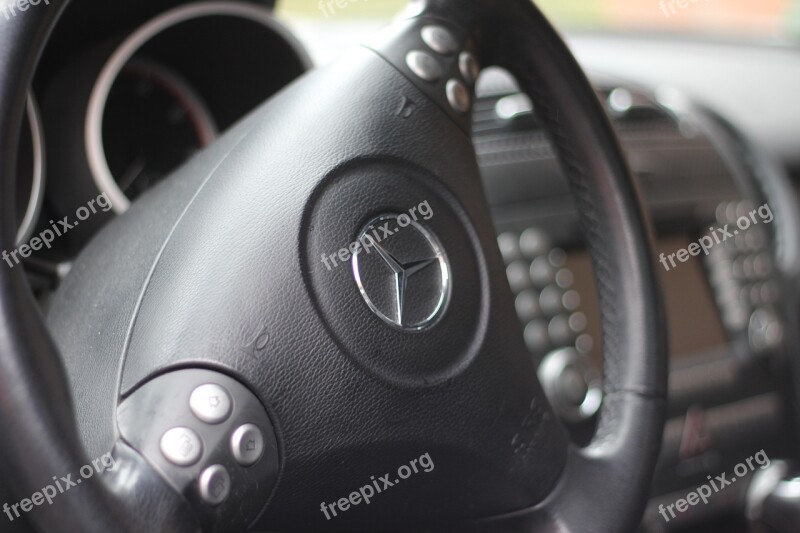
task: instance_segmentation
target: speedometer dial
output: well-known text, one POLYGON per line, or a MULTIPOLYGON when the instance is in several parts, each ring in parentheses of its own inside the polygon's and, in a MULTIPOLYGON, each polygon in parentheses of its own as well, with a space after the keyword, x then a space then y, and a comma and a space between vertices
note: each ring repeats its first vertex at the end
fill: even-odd
POLYGON ((108 97, 103 122, 103 143, 108 167, 117 184, 127 198, 133 200, 177 167, 199 149, 207 145, 216 137, 217 128, 213 117, 205 104, 193 89, 178 74, 155 62, 134 61, 123 68, 108 97))
MULTIPOLYGON (((300 43, 275 19, 271 9, 248 2, 234 0, 223 2, 184 2, 144 22, 139 28, 102 47, 81 55, 58 70, 43 92, 43 113, 52 149, 48 151, 48 168, 52 169, 47 204, 60 216, 68 215, 98 193, 106 194, 115 214, 124 213, 135 199, 170 174, 211 141, 302 74, 312 65, 300 43)), ((75 235, 76 247, 104 223, 103 217, 93 217, 94 226, 75 235)))

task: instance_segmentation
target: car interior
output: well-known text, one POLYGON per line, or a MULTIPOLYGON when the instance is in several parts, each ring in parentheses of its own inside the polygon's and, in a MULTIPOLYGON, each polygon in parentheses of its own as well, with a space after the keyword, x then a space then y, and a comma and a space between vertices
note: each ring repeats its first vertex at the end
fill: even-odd
POLYGON ((800 515, 800 0, 0 0, 0 532, 266 532, 799 533, 800 515))

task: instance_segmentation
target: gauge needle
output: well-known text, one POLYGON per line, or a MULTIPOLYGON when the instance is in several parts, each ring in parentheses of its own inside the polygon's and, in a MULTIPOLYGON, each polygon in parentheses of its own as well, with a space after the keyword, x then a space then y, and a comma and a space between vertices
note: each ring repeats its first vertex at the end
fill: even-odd
POLYGON ((120 187, 123 191, 127 191, 130 187, 142 173, 145 169, 146 163, 144 156, 140 154, 129 166, 118 181, 120 187))

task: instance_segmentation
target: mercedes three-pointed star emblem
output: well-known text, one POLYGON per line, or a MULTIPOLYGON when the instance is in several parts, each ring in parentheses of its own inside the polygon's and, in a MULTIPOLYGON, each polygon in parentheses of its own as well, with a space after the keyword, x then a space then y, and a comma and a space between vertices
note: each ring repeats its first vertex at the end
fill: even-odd
POLYGON ((447 305, 451 290, 450 267, 442 247, 435 235, 419 223, 397 215, 383 215, 372 220, 363 228, 358 237, 362 249, 352 257, 353 275, 363 298, 374 313, 391 326, 404 330, 417 331, 431 327, 441 318, 447 305), (409 221, 404 227, 400 227, 400 221, 409 221))

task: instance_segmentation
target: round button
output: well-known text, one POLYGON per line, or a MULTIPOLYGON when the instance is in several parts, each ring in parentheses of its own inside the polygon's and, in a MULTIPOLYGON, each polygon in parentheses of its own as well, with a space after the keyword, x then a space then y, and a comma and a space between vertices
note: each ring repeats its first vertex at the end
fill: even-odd
POLYGON ((541 291, 539 299, 540 306, 544 313, 551 317, 554 316, 562 311, 562 291, 553 285, 548 285, 541 291))
POLYGON ((470 84, 474 84, 480 73, 480 67, 475 57, 470 52, 462 52, 459 57, 459 69, 465 81, 470 84))
POLYGON ((556 283, 560 288, 565 289, 570 289, 574 282, 574 276, 571 270, 565 268, 561 268, 557 273, 555 279, 556 283))
POLYGON ((189 466, 194 464, 201 458, 203 447, 199 437, 193 430, 183 427, 177 427, 167 431, 162 437, 160 441, 160 449, 165 458, 172 463, 178 466, 189 466))
POLYGON ((214 465, 205 469, 201 474, 199 480, 199 490, 200 496, 204 503, 213 506, 221 504, 229 496, 231 485, 231 480, 228 472, 222 465, 214 465))
POLYGON ((579 308, 580 304, 580 296, 578 292, 574 290, 570 290, 565 292, 562 298, 562 304, 565 309, 569 311, 575 311, 579 308))
POLYGON ((211 383, 198 386, 192 393, 190 397, 190 407, 195 416, 204 422, 211 424, 217 424, 223 422, 230 416, 232 408, 232 402, 230 396, 226 390, 219 385, 211 383))
POLYGON ((452 79, 447 82, 446 91, 448 101, 454 110, 459 113, 465 113, 470 110, 471 102, 471 95, 469 91, 463 83, 454 79, 452 79))
POLYGON ((548 325, 546 321, 536 319, 530 322, 524 327, 524 337, 525 343, 531 353, 543 355, 550 346, 550 341, 548 331, 548 325))
POLYGON ((512 292, 516 294, 526 289, 530 288, 531 284, 529 273, 529 265, 523 261, 513 261, 506 269, 506 273, 512 292))
POLYGON ((233 456, 238 463, 243 466, 249 466, 255 464, 262 456, 264 449, 264 441, 262 433, 256 425, 252 424, 245 424, 236 429, 231 436, 231 447, 233 456))
POLYGON ((531 263, 530 270, 530 278, 536 287, 544 287, 555 281, 555 270, 545 257, 538 257, 531 263))
POLYGON ((553 318, 548 325, 548 333, 553 345, 557 347, 565 347, 572 341, 573 335, 569 325, 568 318, 564 315, 558 315, 553 318))
POLYGON ((407 54, 406 60, 407 65, 412 72, 420 78, 429 82, 436 82, 441 78, 442 72, 441 67, 434 57, 427 53, 419 51, 412 51, 407 54))
POLYGON ((515 301, 515 306, 519 319, 524 322, 528 322, 530 320, 541 316, 541 309, 539 301, 539 295, 536 291, 526 290, 518 295, 515 301))
POLYGON ((594 369, 592 362, 571 348, 564 348, 549 353, 542 361, 537 372, 540 381, 545 392, 556 410, 562 418, 570 422, 578 422, 589 419, 597 413, 602 402, 601 380, 598 374, 594 369))
POLYGON ((520 249, 525 257, 531 260, 533 260, 542 255, 546 254, 550 247, 549 241, 547 235, 542 231, 536 228, 529 228, 524 231, 520 237, 520 249))
POLYGON ((427 25, 421 31, 421 36, 426 45, 436 52, 443 55, 451 55, 455 53, 458 48, 458 44, 452 33, 443 27, 434 25, 427 25))
POLYGON ((507 232, 498 236, 498 243, 501 254, 505 263, 508 264, 515 260, 522 259, 519 243, 519 238, 513 233, 507 232))

